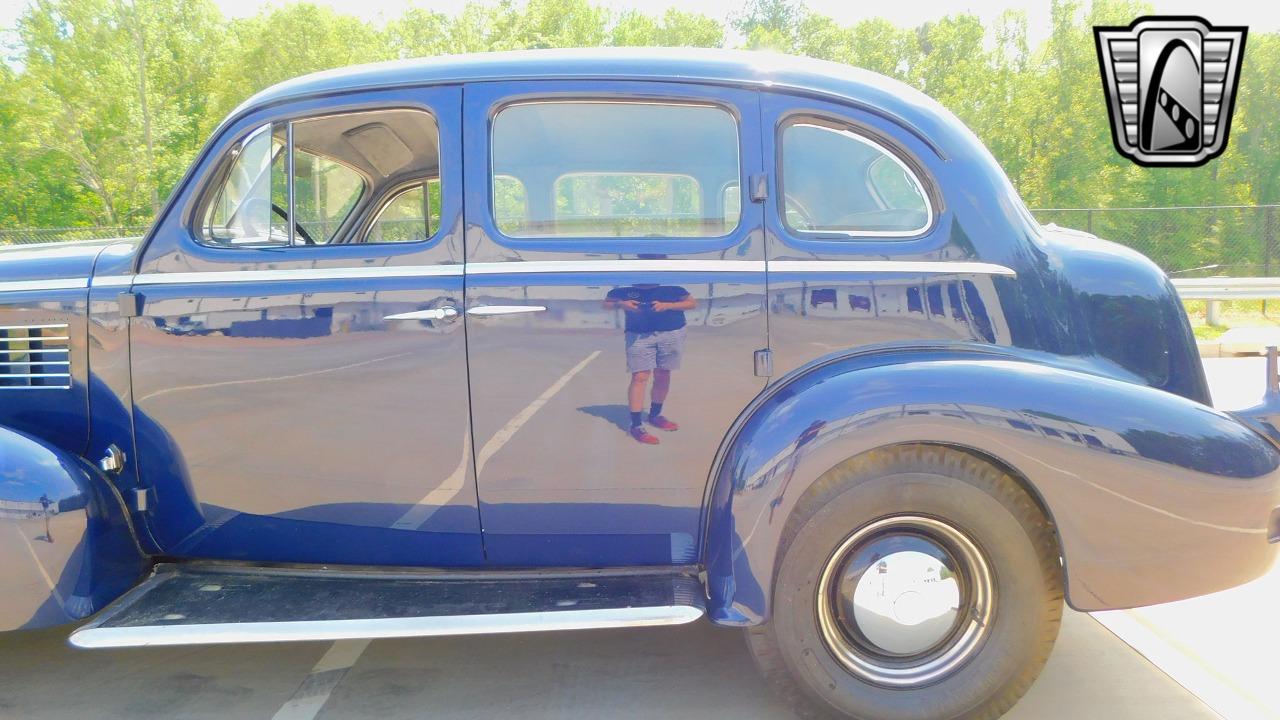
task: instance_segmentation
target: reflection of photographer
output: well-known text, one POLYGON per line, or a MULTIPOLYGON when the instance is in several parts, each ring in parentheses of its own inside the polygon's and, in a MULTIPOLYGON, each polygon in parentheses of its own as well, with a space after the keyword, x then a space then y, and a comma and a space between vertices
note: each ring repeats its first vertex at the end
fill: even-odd
POLYGON ((622 308, 625 314, 625 336, 627 367, 632 376, 628 391, 628 402, 631 418, 630 435, 643 444, 658 444, 660 440, 647 431, 642 420, 645 390, 652 373, 653 380, 649 421, 656 429, 675 432, 679 426, 662 415, 662 409, 670 387, 671 371, 679 368, 685 337, 685 311, 693 309, 697 303, 684 287, 653 284, 638 284, 611 290, 603 303, 607 309, 622 308))

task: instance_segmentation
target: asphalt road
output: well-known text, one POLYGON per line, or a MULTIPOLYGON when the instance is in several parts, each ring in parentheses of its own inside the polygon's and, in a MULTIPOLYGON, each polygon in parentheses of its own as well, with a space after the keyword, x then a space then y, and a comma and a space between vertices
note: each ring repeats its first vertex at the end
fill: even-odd
MULTIPOLYGON (((789 709, 773 698, 758 678, 740 633, 699 622, 686 627, 478 637, 84 651, 67 646, 68 628, 0 635, 0 718, 270 718, 278 720, 325 718, 484 718, 519 716, 524 720, 563 718, 789 718, 789 709)), ((1019 720, 1114 718, 1120 720, 1218 718, 1206 705, 1089 616, 1068 611, 1057 646, 1043 675, 1008 718, 1019 720)), ((1253 372, 1258 361, 1207 364, 1220 406, 1246 405, 1258 380, 1243 381, 1245 365, 1253 372)), ((33 552, 49 551, 36 543, 33 552)))
MULTIPOLYGON (((527 720, 570 718, 736 718, 740 720, 790 718, 788 708, 774 699, 760 681, 739 632, 700 624, 676 628, 379 641, 334 648, 332 643, 311 643, 85 651, 66 646, 66 629, 0 635, 0 718, 281 718, 519 718, 527 720)), ((1042 677, 1007 718, 1019 720, 1098 718, 1170 720, 1217 718, 1215 714, 1087 615, 1068 613, 1056 649, 1042 677)))

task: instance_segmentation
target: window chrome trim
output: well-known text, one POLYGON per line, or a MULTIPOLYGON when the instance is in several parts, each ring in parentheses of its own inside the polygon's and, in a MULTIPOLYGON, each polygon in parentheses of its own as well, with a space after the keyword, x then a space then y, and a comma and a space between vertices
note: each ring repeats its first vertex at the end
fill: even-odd
POLYGON ((776 159, 774 177, 779 190, 776 205, 778 219, 787 232, 806 240, 833 240, 839 242, 849 239, 867 238, 897 240, 911 240, 926 236, 934 227, 939 216, 930 191, 933 186, 925 182, 923 168, 919 171, 904 159, 898 150, 870 135, 854 122, 834 116, 823 114, 798 113, 783 118, 779 123, 774 139, 776 159), (806 230, 792 227, 786 217, 785 164, 784 137, 787 130, 798 125, 806 125, 839 133, 876 150, 883 156, 887 156, 905 171, 920 193, 925 204, 926 222, 922 227, 908 231, 806 230))
MULTIPOLYGON (((510 176, 520 182, 524 191, 526 216, 522 219, 528 222, 529 200, 528 186, 519 178, 509 173, 497 173, 494 149, 498 118, 506 111, 513 108, 534 105, 638 105, 664 107, 695 107, 717 110, 728 116, 733 125, 737 175, 744 208, 751 202, 745 195, 746 181, 743 122, 737 108, 730 103, 696 98, 683 98, 679 96, 635 97, 602 95, 589 93, 563 97, 518 99, 500 104, 489 114, 489 127, 486 140, 487 164, 487 219, 500 238, 515 243, 535 243, 550 240, 591 240, 626 241, 643 239, 715 241, 732 237, 742 229, 743 220, 741 212, 734 227, 719 235, 634 235, 614 236, 546 234, 526 235, 511 235, 497 225, 495 178, 501 175, 510 176)), ((552 192, 554 198, 554 185, 561 177, 575 173, 560 173, 552 183, 552 192)), ((601 172, 595 174, 629 174, 623 172, 601 172)), ((656 174, 687 175, 686 173, 649 173, 656 174)), ((711 218, 699 218, 704 222, 711 218)))

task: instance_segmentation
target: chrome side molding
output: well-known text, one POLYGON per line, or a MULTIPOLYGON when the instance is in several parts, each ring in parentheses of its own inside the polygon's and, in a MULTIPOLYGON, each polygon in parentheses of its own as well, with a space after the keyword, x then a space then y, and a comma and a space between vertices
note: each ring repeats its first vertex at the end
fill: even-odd
POLYGON ((644 627, 687 624, 703 616, 702 608, 686 605, 655 607, 608 608, 477 615, 299 621, 105 627, 84 627, 70 636, 71 645, 81 648, 107 648, 264 642, 277 642, 446 636, 589 629, 644 627))
MULTIPOLYGON (((335 268, 302 268, 279 270, 240 270, 99 276, 92 278, 93 287, 125 287, 140 285, 271 282, 306 280, 336 280, 417 277, 460 277, 466 275, 588 273, 637 273, 660 272, 735 273, 884 273, 931 275, 975 274, 1013 277, 1017 274, 1012 268, 992 263, 956 260, 697 260, 614 259, 610 260, 525 261, 440 264, 423 266, 390 266, 335 268)), ((0 282, 0 291, 70 289, 90 287, 90 279, 60 279, 52 280, 0 282)))
POLYGON ((526 314, 546 311, 547 307, 539 305, 486 305, 472 307, 466 310, 467 315, 478 317, 489 317, 502 315, 521 314, 526 314))

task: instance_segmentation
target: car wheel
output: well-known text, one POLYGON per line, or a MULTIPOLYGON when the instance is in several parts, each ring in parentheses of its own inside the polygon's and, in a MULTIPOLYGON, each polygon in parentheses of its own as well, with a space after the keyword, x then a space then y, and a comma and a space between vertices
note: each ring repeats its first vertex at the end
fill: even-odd
POLYGON ((799 502, 784 528, 770 622, 748 630, 748 643, 759 667, 782 697, 804 718, 848 717, 863 720, 968 720, 1000 717, 1024 694, 1042 669, 1056 638, 1062 615, 1062 573, 1054 529, 1033 499, 1010 474, 972 454, 940 446, 908 445, 873 451, 846 461, 824 474, 799 502))

